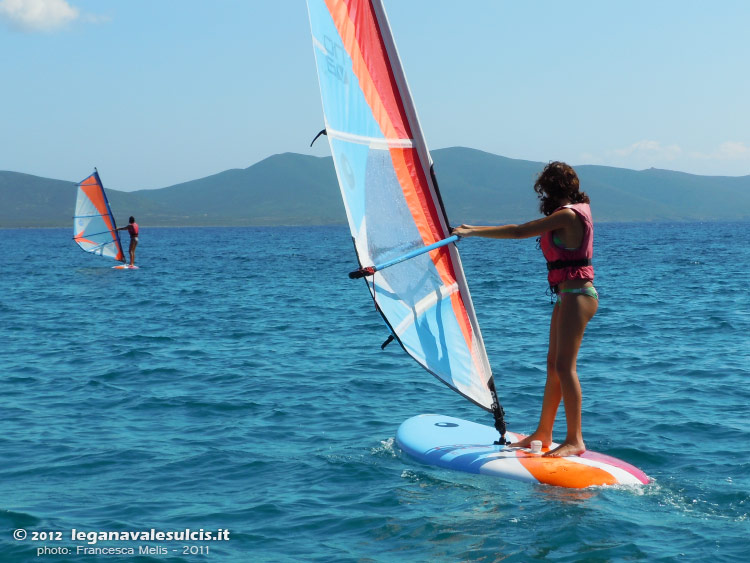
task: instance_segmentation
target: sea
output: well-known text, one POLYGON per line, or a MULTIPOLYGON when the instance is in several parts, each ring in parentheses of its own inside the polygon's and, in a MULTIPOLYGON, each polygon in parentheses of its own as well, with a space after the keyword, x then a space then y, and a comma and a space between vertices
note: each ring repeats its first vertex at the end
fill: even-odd
MULTIPOLYGON (((644 471, 654 480, 647 486, 572 490, 423 466, 400 451, 394 439, 399 423, 419 413, 440 413, 491 425, 491 417, 422 370, 396 344, 380 349, 389 332, 373 306, 364 282, 346 277, 357 265, 347 227, 201 228, 142 228, 134 271, 112 270, 113 261, 79 251, 69 229, 0 230, 0 562, 245 562, 748 561, 750 549, 750 222, 597 224, 594 262, 601 306, 586 333, 577 364, 583 392, 583 429, 587 448, 624 459, 644 471)), ((544 262, 533 240, 464 239, 459 248, 510 431, 533 431, 542 404, 550 306, 544 262)), ((554 438, 563 439, 566 425, 561 411, 554 438)))

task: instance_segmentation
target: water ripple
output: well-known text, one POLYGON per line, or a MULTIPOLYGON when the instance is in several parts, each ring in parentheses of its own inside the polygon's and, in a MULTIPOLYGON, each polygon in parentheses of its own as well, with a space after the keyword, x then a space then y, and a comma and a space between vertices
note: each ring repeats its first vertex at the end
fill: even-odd
MULTIPOLYGON (((141 270, 123 273, 71 246, 68 230, 5 231, 0 242, 6 267, 0 281, 2 431, 0 435, 0 520, 6 529, 230 529, 231 541, 211 544, 211 557, 228 561, 506 561, 745 560, 750 509, 750 406, 750 303, 744 288, 750 249, 747 224, 597 225, 596 263, 601 305, 586 334, 578 365, 584 396, 584 430, 588 446, 642 467, 655 481, 646 487, 569 491, 422 466, 393 445, 399 422, 421 412, 441 412, 489 424, 486 415, 409 361, 397 345, 379 350, 389 330, 377 316, 365 286, 347 279, 354 260, 347 229, 144 229, 141 270), (709 283, 716 260, 728 266, 721 284, 709 283), (684 252, 685 229, 702 244, 684 252), (63 256, 66 266, 44 267, 63 256)), ((540 255, 529 241, 463 241, 459 247, 511 430, 529 433, 537 422, 544 381, 550 307, 540 255)), ((35 560, 29 545, 0 538, 3 562, 35 560)), ((181 556, 138 560, 194 561, 181 556)), ((565 431, 561 411, 556 436, 565 431)))

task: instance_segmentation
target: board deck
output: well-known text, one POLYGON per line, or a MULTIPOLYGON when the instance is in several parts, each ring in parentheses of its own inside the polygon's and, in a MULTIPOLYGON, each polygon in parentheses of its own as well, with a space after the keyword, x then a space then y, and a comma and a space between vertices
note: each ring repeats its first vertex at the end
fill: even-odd
MULTIPOLYGON (((560 457, 544 457, 540 454, 534 454, 528 449, 494 445, 499 436, 496 430, 492 427, 448 416, 432 414, 425 414, 413 417, 403 422, 397 432, 396 441, 402 450, 423 463, 466 472, 490 475, 531 482, 571 488, 613 485, 642 485, 650 482, 649 477, 641 470, 617 458, 588 450, 579 456, 560 457)), ((525 435, 508 432, 506 438, 513 442, 522 439, 525 435)), ((553 443, 552 448, 558 445, 553 443)))
POLYGON ((126 264, 122 264, 120 265, 116 265, 111 268, 116 269, 139 269, 139 267, 137 266, 131 266, 126 264))

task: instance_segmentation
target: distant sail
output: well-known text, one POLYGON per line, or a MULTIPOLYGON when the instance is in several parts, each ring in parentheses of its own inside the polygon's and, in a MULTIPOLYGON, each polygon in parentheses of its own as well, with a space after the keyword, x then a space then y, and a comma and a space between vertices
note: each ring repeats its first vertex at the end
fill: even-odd
POLYGON ((78 184, 76 204, 74 219, 74 240, 84 251, 112 258, 119 261, 125 261, 124 254, 116 224, 100 179, 97 170, 78 184))
MULTIPOLYGON (((307 0, 327 133, 360 268, 387 262, 450 237, 450 228, 434 177, 430 159, 381 0, 307 0)), ((452 243, 409 259, 365 277, 373 299, 395 338, 409 355, 444 383, 486 410, 493 410, 494 388, 490 367, 456 246, 452 243)))

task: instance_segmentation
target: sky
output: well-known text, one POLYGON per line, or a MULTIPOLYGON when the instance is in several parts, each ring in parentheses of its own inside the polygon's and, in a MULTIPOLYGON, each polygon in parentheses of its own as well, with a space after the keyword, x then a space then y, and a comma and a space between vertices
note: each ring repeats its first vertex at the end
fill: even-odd
MULTIPOLYGON (((638 169, 653 167, 704 175, 750 176, 750 40, 750 3, 745 0, 621 0, 597 1, 383 0, 429 149, 464 146, 508 157, 536 161, 563 160, 573 165, 596 164, 638 169)), ((0 169, 77 182, 97 167, 107 189, 129 190, 164 187, 256 163, 273 154, 291 152, 321 156, 330 154, 324 137, 309 149, 310 140, 324 126, 305 0, 0 0, 0 169)))

